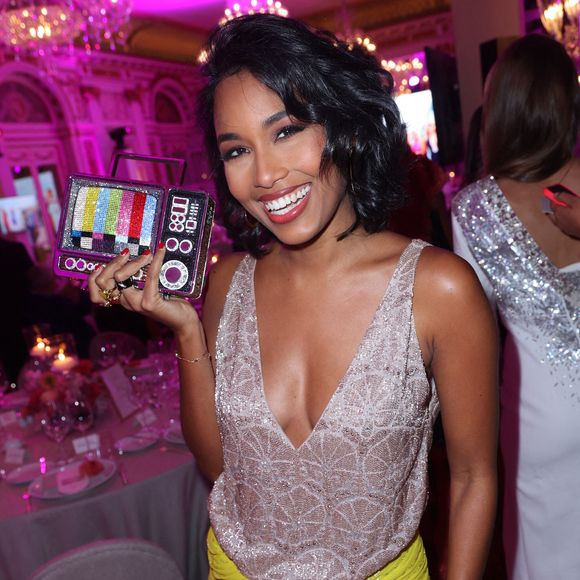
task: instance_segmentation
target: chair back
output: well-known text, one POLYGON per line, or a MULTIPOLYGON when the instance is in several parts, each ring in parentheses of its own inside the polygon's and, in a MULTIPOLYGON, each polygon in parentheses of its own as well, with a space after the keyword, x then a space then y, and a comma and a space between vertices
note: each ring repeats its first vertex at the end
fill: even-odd
POLYGON ((174 559, 161 547, 151 542, 135 538, 129 539, 116 539, 96 541, 66 552, 52 559, 44 564, 33 573, 30 580, 183 580, 183 577, 174 559))

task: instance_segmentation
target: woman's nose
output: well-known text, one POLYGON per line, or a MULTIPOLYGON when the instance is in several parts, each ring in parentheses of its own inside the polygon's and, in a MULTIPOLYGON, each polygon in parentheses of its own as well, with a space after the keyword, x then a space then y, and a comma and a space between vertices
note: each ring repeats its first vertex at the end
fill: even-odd
POLYGON ((288 173, 287 164, 276 152, 268 151, 261 151, 255 153, 255 184, 257 187, 270 188, 280 179, 284 178, 288 173))

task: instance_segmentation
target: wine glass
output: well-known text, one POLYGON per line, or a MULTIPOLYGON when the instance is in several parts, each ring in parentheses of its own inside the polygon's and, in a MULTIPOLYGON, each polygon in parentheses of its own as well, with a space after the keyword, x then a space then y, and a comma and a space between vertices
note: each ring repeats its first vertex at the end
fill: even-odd
POLYGON ((92 407, 82 395, 72 396, 72 400, 69 403, 68 408, 71 420, 72 428, 81 433, 84 433, 92 427, 94 423, 94 413, 92 407))
POLYGON ((69 432, 71 428, 71 419, 68 413, 67 406, 63 403, 58 401, 54 401, 46 404, 45 412, 41 420, 41 426, 43 431, 46 436, 57 443, 58 447, 58 465, 66 464, 66 455, 63 443, 66 436, 69 432))
POLYGON ((98 348, 97 355, 97 366, 101 368, 108 368, 113 365, 118 361, 117 352, 117 342, 110 339, 107 339, 100 344, 98 348))

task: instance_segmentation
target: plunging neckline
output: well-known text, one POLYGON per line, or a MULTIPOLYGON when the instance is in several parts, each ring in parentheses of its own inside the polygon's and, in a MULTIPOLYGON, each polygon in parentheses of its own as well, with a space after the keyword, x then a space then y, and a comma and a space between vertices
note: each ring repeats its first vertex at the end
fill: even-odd
POLYGON ((369 323, 344 373, 337 383, 336 387, 315 424, 309 434, 299 445, 295 446, 281 426, 270 406, 266 397, 262 365, 261 351, 256 302, 255 285, 255 272, 256 260, 253 260, 252 270, 250 274, 250 290, 251 310, 252 330, 256 352, 254 353, 257 371, 259 375, 260 403, 265 407, 266 415, 270 421, 280 433, 283 440, 292 448, 294 452, 299 453, 311 440, 315 436, 318 427, 344 388, 345 381, 349 376, 355 363, 359 359, 362 348, 367 341, 370 332, 374 326, 378 316, 384 307, 391 290, 394 281, 399 274, 404 258, 417 241, 413 239, 403 250, 398 259, 392 274, 387 282, 386 287, 369 323))

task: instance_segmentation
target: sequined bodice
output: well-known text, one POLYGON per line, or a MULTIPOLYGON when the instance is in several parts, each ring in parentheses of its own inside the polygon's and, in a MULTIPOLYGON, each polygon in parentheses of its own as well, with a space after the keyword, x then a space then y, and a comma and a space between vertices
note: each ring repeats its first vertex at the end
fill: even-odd
POLYGON ((216 406, 224 453, 224 471, 216 482, 210 498, 210 519, 220 544, 247 577, 263 579, 339 579, 366 578, 398 555, 416 534, 427 497, 427 458, 432 436, 432 423, 438 408, 437 395, 426 377, 414 323, 412 301, 415 267, 424 242, 413 241, 403 253, 382 300, 352 362, 309 438, 295 450, 267 405, 263 389, 253 283, 255 260, 246 256, 234 275, 220 323, 217 349, 216 406))
POLYGON ((577 387, 580 383, 580 268, 559 269, 552 264, 515 214, 494 178, 489 176, 462 190, 454 200, 453 212, 475 261, 481 269, 492 290, 494 299, 505 324, 522 344, 534 349, 532 357, 550 368, 554 383, 567 398, 580 404, 580 394, 577 387))

